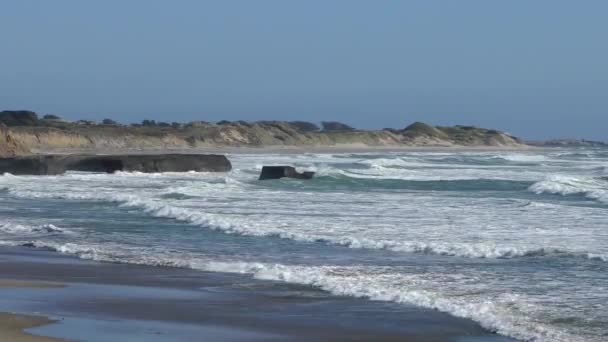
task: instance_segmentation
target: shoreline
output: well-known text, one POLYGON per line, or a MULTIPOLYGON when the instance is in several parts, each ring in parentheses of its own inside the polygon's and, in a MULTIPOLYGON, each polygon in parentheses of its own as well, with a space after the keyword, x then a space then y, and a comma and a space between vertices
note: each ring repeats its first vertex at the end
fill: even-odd
MULTIPOLYGON (((48 250, 19 247, 0 247, 0 272, 6 285, 33 285, 18 287, 0 287, 0 311, 40 315, 59 319, 56 323, 29 329, 33 333, 54 338, 40 341, 83 340, 98 341, 90 336, 89 328, 109 329, 105 338, 121 340, 131 337, 144 337, 150 341, 189 341, 194 336, 207 336, 216 340, 254 341, 269 340, 346 340, 379 341, 458 341, 511 342, 515 340, 486 331, 475 322, 432 310, 396 303, 371 301, 366 299, 333 295, 316 288, 280 282, 253 279, 245 275, 214 272, 203 272, 187 269, 106 263, 80 259, 48 250)), ((45 323, 54 323, 49 318, 45 323)))
POLYGON ((26 315, 2 312, 0 312, 0 340, 4 341, 19 342, 62 342, 64 340, 43 336, 31 334, 27 332, 27 330, 41 327, 57 322, 46 317, 42 316, 26 315))
MULTIPOLYGON (((28 329, 32 329, 56 323, 56 321, 44 316, 19 314, 8 312, 0 312, 0 340, 4 341, 19 342, 59 342, 63 340, 44 336, 36 335, 27 332, 28 329)), ((0 279, 0 289, 7 289, 11 288, 18 289, 31 289, 60 288, 65 287, 65 284, 43 282, 39 281, 20 280, 8 279, 0 279)))
MULTIPOLYGON (((44 316, 34 315, 27 315, 8 312, 0 312, 0 341, 23 342, 59 342, 63 340, 27 333, 27 330, 44 326, 57 322, 44 316)), ((51 283, 35 281, 7 279, 0 279, 0 290, 13 288, 18 289, 31 289, 58 288, 63 286, 63 284, 51 283)))

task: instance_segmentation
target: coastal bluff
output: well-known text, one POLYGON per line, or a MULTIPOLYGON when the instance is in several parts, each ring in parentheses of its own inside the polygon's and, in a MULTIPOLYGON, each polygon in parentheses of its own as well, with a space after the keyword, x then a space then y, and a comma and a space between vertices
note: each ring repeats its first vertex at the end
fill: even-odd
POLYGON ((11 133, 7 127, 1 124, 0 125, 0 157, 8 157, 26 154, 30 151, 23 145, 23 144, 13 137, 11 133))
POLYGON ((7 173, 15 175, 56 175, 71 171, 101 172, 110 173, 121 171, 150 173, 161 172, 186 172, 190 171, 205 172, 226 172, 232 169, 231 163, 224 155, 204 154, 156 154, 152 155, 39 155, 21 156, 0 158, 0 174, 7 173))
POLYGON ((420 122, 416 122, 403 128, 387 128, 379 130, 367 130, 357 129, 342 123, 330 121, 319 124, 302 121, 222 121, 216 122, 194 121, 185 123, 144 120, 140 123, 122 124, 109 119, 98 122, 85 120, 73 121, 64 120, 55 115, 45 115, 41 117, 33 111, 0 111, 0 125, 4 125, 4 133, 0 132, 0 155, 9 156, 19 155, 27 151, 35 153, 96 153, 100 151, 112 153, 123 153, 127 151, 157 151, 239 147, 261 148, 268 147, 386 147, 390 148, 409 147, 499 147, 516 148, 526 146, 521 140, 505 132, 472 126, 435 126, 420 122))

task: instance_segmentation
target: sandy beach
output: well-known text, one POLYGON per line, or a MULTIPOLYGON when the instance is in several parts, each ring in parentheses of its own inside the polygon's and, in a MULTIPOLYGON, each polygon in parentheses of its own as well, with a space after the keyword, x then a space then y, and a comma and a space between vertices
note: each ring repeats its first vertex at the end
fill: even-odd
POLYGON ((48 337, 32 335, 24 332, 24 329, 34 328, 52 323, 54 322, 45 317, 13 314, 5 313, 0 313, 0 340, 4 341, 19 342, 57 342, 62 340, 48 337))
POLYGON ((241 275, 203 272, 174 268, 164 268, 84 261, 46 250, 18 247, 1 247, 0 252, 0 311, 18 314, 0 314, 0 338, 4 341, 40 342, 66 340, 89 341, 125 340, 134 341, 201 341, 200 336, 205 336, 205 340, 232 341, 303 340, 412 341, 509 341, 511 340, 488 332, 475 323, 430 310, 391 303, 372 302, 364 299, 336 296, 314 288, 269 281, 254 280, 241 275), (24 328, 29 333, 49 337, 41 337, 23 333, 24 328))
MULTIPOLYGON (((34 328, 53 323, 54 321, 42 316, 24 315, 0 312, 0 341, 25 342, 56 342, 61 340, 48 337, 33 335, 25 332, 24 329, 34 328)), ((40 289, 49 288, 62 288, 62 284, 42 282, 40 281, 15 280, 11 279, 0 279, 0 289, 22 289, 27 288, 32 289, 36 288, 40 289)))

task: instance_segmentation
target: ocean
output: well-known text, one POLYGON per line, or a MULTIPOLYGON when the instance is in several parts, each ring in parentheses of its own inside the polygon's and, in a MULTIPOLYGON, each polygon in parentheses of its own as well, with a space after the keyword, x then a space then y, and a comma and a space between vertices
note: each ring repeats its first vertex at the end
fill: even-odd
POLYGON ((608 341, 608 150, 587 148, 520 151, 417 151, 348 153, 258 154, 229 154, 234 169, 229 173, 129 173, 101 174, 72 172, 61 176, 0 176, 0 245, 31 245, 94 260, 245 274, 255 278, 314 286, 335 294, 430 308, 472 320, 497 333, 526 341, 608 341), (316 171, 313 180, 256 180, 263 165, 294 165, 301 171, 316 171))

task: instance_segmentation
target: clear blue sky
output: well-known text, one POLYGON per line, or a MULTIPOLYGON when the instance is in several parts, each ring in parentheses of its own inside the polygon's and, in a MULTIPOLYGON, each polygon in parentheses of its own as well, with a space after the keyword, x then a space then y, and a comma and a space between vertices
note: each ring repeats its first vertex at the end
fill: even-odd
POLYGON ((71 0, 0 0, 0 109, 32 109, 42 114, 55 113, 70 119, 100 119, 108 117, 129 123, 147 118, 165 121, 218 120, 340 120, 361 128, 403 127, 416 120, 437 124, 470 124, 501 129, 526 138, 570 137, 608 140, 608 1, 512 0, 445 1, 369 0, 277 1, 115 0, 93 1, 71 0))

